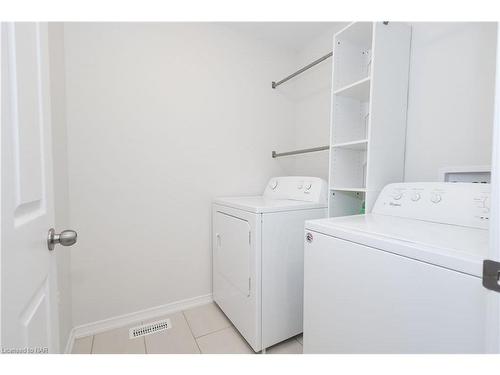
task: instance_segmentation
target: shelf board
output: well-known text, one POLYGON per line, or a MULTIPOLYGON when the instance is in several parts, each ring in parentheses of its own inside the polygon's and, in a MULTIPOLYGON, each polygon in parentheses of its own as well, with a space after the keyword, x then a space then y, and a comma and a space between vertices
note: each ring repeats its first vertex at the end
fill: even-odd
POLYGON ((359 140, 334 144, 330 147, 335 148, 342 148, 354 150, 366 150, 367 145, 368 143, 368 139, 362 139, 364 140, 359 140))
POLYGON ((367 192, 367 189, 365 188, 357 188, 339 187, 330 187, 330 190, 344 191, 359 192, 367 192))
POLYGON ((368 101, 370 93, 370 77, 365 77, 365 78, 343 87, 333 92, 335 95, 340 96, 348 97, 359 100, 363 102, 368 101))

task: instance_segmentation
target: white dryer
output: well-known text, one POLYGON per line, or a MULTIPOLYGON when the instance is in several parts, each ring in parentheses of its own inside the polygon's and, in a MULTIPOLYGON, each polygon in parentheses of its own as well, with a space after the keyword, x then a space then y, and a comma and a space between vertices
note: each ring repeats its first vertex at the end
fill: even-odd
POLYGON ((317 219, 326 217, 327 186, 325 181, 319 178, 290 176, 272 178, 261 196, 218 198, 213 201, 213 296, 214 300, 256 352, 266 348, 302 332, 303 318, 303 240, 304 222, 309 219, 317 219))
POLYGON ((371 214, 325 219, 306 222, 305 251, 304 353, 481 353, 485 351, 485 322, 487 290, 482 287, 482 265, 488 251, 488 228, 490 185, 462 183, 399 183, 386 186, 379 196, 371 214))

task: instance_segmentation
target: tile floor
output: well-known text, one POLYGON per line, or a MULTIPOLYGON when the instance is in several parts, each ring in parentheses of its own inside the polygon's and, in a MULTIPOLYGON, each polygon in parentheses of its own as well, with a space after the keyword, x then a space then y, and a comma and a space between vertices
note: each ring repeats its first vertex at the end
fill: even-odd
MULTIPOLYGON (((215 304, 211 303, 188 310, 157 318, 151 321, 170 318, 172 325, 171 329, 142 337, 129 339, 128 333, 130 327, 124 327, 86 337, 76 339, 73 348, 73 354, 195 354, 199 353, 208 354, 250 354, 255 353, 222 312, 215 304)), ((302 354, 302 334, 267 349, 267 354, 302 354)))

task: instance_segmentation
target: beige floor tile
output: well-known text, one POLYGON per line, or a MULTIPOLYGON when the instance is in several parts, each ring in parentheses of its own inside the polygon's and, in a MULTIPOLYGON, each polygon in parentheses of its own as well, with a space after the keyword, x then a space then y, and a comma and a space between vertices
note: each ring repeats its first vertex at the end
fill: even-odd
POLYGON ((215 303, 210 303, 212 304, 203 305, 183 312, 188 322, 190 328, 194 336, 197 338, 231 326, 230 322, 224 314, 215 303))
POLYGON ((92 353, 101 354, 145 354, 145 344, 144 337, 129 339, 129 327, 124 327, 97 334, 94 337, 92 353))
POLYGON ((155 321, 168 318, 171 320, 172 328, 149 335, 145 336, 146 350, 147 354, 196 354, 200 353, 199 349, 185 318, 182 312, 180 312, 167 316, 158 318, 150 321, 155 321))
POLYGON ((299 343, 303 345, 303 334, 299 334, 301 335, 296 336, 297 341, 299 341, 299 343))
POLYGON ((267 349, 266 354, 302 354, 303 350, 303 347, 294 337, 292 338, 277 344, 267 349))
POLYGON ((90 354, 91 352, 92 346, 93 336, 86 336, 88 337, 84 337, 75 339, 72 350, 72 354, 90 354))
POLYGON ((241 336, 233 327, 229 327, 222 330, 197 338, 197 342, 200 349, 203 354, 250 354, 254 353, 252 349, 241 336))

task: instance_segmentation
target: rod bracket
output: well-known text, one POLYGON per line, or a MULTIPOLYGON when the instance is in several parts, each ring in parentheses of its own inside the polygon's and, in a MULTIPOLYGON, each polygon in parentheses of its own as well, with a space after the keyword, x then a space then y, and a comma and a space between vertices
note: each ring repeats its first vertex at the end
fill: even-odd
POLYGON ((276 87, 276 82, 274 81, 272 81, 272 89, 275 89, 276 87))
POLYGON ((272 151, 272 158, 276 158, 276 151, 272 151))

